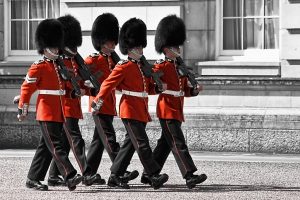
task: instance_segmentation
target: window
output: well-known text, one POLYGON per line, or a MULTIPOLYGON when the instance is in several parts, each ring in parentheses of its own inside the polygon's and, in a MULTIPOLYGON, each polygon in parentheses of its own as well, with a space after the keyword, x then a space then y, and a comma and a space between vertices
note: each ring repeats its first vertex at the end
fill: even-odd
POLYGON ((221 34, 222 34, 220 43, 221 49, 221 55, 244 55, 251 51, 256 53, 264 51, 265 52, 278 52, 279 44, 279 0, 222 0, 221 15, 221 23, 222 27, 221 34))
POLYGON ((55 0, 10 0, 8 4, 8 13, 9 17, 8 28, 8 44, 7 44, 9 56, 14 55, 33 55, 37 54, 36 51, 35 40, 34 42, 35 33, 38 23, 44 19, 49 18, 54 18, 59 16, 59 1, 55 0))

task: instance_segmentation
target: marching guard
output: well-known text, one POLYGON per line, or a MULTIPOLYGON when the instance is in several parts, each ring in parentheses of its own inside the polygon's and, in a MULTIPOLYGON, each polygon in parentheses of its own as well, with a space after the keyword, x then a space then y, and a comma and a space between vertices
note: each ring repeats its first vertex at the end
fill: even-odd
MULTIPOLYGON (((68 154, 71 148, 81 171, 83 176, 83 180, 82 183, 87 186, 92 185, 97 178, 92 172, 91 167, 88 165, 85 152, 85 143, 83 138, 78 124, 79 120, 83 118, 81 107, 81 100, 80 96, 75 96, 73 91, 71 94, 65 97, 64 111, 66 120, 62 134, 66 144, 66 150, 68 154)), ((74 58, 78 52, 77 53, 77 49, 82 43, 82 35, 80 23, 77 19, 70 15, 66 15, 58 18, 58 19, 62 24, 64 28, 64 48, 62 49, 63 57, 63 63, 74 78, 74 80, 78 81, 78 85, 82 95, 89 93, 89 88, 85 87, 82 79, 78 71, 79 66, 74 58)), ((59 171, 54 161, 52 161, 49 172, 48 185, 53 186, 60 185, 64 185, 64 181, 59 177, 59 171)), ((74 89, 71 82, 66 82, 66 87, 70 90, 74 89)))
POLYGON ((114 187, 129 188, 129 185, 121 178, 124 174, 131 160, 135 150, 137 151, 139 158, 147 173, 152 186, 155 190, 159 188, 168 180, 168 174, 159 174, 160 167, 153 158, 147 135, 145 130, 147 122, 151 120, 148 110, 148 93, 155 94, 155 86, 154 81, 150 78, 144 76, 140 60, 143 54, 143 48, 145 48, 147 44, 146 33, 146 24, 141 20, 133 17, 124 23, 120 31, 119 46, 122 54, 127 55, 128 53, 128 60, 120 61, 115 67, 107 78, 102 83, 100 91, 92 103, 92 109, 96 112, 102 109, 111 93, 114 88, 116 88, 122 91, 122 96, 120 102, 120 111, 119 115, 123 122, 127 131, 124 141, 115 159, 111 168, 111 174, 108 181, 108 185, 114 187))
POLYGON ((21 92, 18 107, 18 114, 17 116, 20 122, 25 119, 28 113, 28 109, 31 96, 36 90, 39 93, 37 98, 36 107, 36 119, 39 123, 42 131, 42 134, 27 176, 26 187, 38 190, 48 190, 48 186, 41 183, 44 180, 52 158, 54 159, 60 172, 63 176, 66 183, 70 191, 76 189, 76 185, 82 181, 82 176, 79 175, 71 163, 65 150, 62 139, 61 134, 65 120, 65 113, 64 109, 66 89, 66 83, 62 79, 56 62, 59 50, 63 45, 63 37, 64 33, 62 24, 57 19, 47 19, 40 22, 35 33, 35 37, 38 53, 43 55, 43 60, 33 63, 29 69, 24 82, 21 87, 21 92))
MULTIPOLYGON (((108 77, 118 61, 118 56, 115 51, 115 47, 118 43, 119 35, 119 26, 117 18, 112 13, 105 13, 98 16, 93 23, 91 35, 94 48, 99 52, 91 55, 85 59, 85 63, 89 66, 92 72, 98 79, 99 85, 108 77)), ((116 134, 113 125, 113 118, 117 115, 116 108, 116 104, 115 89, 112 89, 110 93, 107 97, 100 111, 93 113, 93 118, 96 125, 94 131, 93 137, 87 156, 87 160, 92 169, 92 173, 98 177, 95 184, 105 184, 105 181, 97 172, 99 166, 102 158, 104 147, 113 163, 120 149, 120 145, 116 140, 116 134)), ((140 174, 135 170, 131 172, 126 171, 123 178, 129 181, 130 180, 134 179, 140 174)), ((96 94, 95 92, 94 96, 90 96, 90 103, 94 100, 96 94)), ((93 89, 99 89, 98 87, 93 89)))
MULTIPOLYGON (((155 69, 163 72, 161 79, 167 86, 167 89, 160 94, 157 101, 157 115, 162 129, 162 133, 156 147, 153 151, 153 157, 160 167, 161 170, 171 150, 184 179, 186 179, 186 184, 189 189, 194 188, 198 184, 204 182, 207 178, 206 174, 196 175, 193 174, 197 169, 189 152, 181 127, 181 125, 184 120, 183 109, 184 101, 184 97, 197 96, 202 89, 202 86, 198 85, 194 88, 189 86, 188 80, 186 76, 182 75, 178 68, 178 64, 176 58, 180 57, 180 50, 179 46, 183 44, 186 38, 186 32, 183 20, 174 15, 169 15, 161 20, 158 25, 155 37, 155 48, 158 53, 164 53, 166 59, 155 62, 155 69)), ((146 173, 144 173, 141 178, 141 182, 147 184, 151 182, 146 173)))

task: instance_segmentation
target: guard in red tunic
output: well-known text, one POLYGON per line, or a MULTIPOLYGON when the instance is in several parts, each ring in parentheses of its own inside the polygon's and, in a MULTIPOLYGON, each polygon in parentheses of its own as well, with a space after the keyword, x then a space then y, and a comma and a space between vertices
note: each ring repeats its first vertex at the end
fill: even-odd
POLYGON ((107 78, 102 83, 100 91, 92 103, 93 110, 97 111, 102 109, 105 102, 115 87, 123 92, 120 102, 120 110, 119 114, 124 124, 127 131, 124 142, 111 167, 111 174, 108 181, 109 186, 114 187, 129 188, 128 184, 121 179, 120 177, 124 175, 133 155, 135 150, 137 151, 141 162, 150 178, 151 184, 154 189, 160 188, 168 179, 168 175, 165 174, 159 175, 160 167, 152 157, 152 151, 149 145, 149 141, 145 130, 147 122, 151 120, 148 110, 148 93, 155 94, 155 86, 152 79, 145 77, 141 66, 140 59, 143 54, 143 48, 145 48, 147 44, 146 35, 146 24, 141 20, 136 18, 132 18, 125 22, 121 29, 120 33, 119 44, 121 52, 125 55, 128 54, 128 60, 122 61, 118 63, 107 78))
MULTIPOLYGON (((184 120, 183 111, 184 97, 197 96, 203 86, 198 85, 195 89, 189 86, 187 77, 181 75, 178 69, 178 64, 176 61, 176 57, 180 56, 180 50, 179 46, 183 44, 186 38, 186 32, 183 20, 174 15, 170 15, 162 19, 158 25, 155 37, 155 48, 158 53, 164 53, 166 59, 158 61, 155 65, 156 70, 161 70, 164 75, 160 78, 167 86, 167 90, 163 91, 159 96, 157 102, 157 116, 159 119, 162 129, 162 134, 160 139, 158 140, 157 145, 153 152, 153 157, 159 165, 161 170, 170 152, 172 152, 178 165, 182 175, 186 180, 186 184, 188 188, 192 188, 206 180, 206 174, 196 175, 192 175, 197 169, 190 155, 181 127, 181 125, 184 120)), ((141 183, 150 183, 150 182, 146 174, 143 174, 141 178, 141 183)))
MULTIPOLYGON (((65 116, 66 119, 62 135, 65 139, 67 153, 69 153, 70 149, 71 148, 81 171, 83 176, 83 184, 88 186, 94 184, 92 183, 96 180, 96 176, 92 174, 91 167, 88 165, 85 153, 85 143, 82 137, 80 129, 78 124, 79 120, 83 118, 81 107, 81 100, 80 96, 75 96, 71 91, 71 95, 65 97, 65 102, 64 106, 65 116)), ((82 89, 81 90, 82 95, 90 91, 84 85, 84 83, 78 72, 79 67, 74 58, 77 53, 77 49, 82 43, 82 35, 80 23, 72 15, 67 15, 57 18, 62 24, 64 28, 64 48, 62 51, 64 55, 64 59, 63 60, 64 64, 71 73, 82 89)), ((63 180, 59 176, 59 171, 54 161, 53 160, 49 172, 48 185, 55 186, 64 184, 63 180)), ((67 81, 66 86, 70 91, 74 88, 71 83, 67 81)))
MULTIPOLYGON (((112 13, 105 13, 98 16, 93 23, 91 35, 94 48, 99 52, 91 55, 85 59, 85 63, 89 66, 95 77, 98 77, 98 81, 100 84, 108 77, 118 61, 114 60, 113 54, 117 55, 114 51, 115 47, 118 43, 119 33, 119 26, 117 18, 112 13)), ((113 162, 120 149, 120 145, 116 140, 116 134, 113 125, 113 118, 117 115, 116 108, 116 104, 115 89, 112 89, 105 101, 100 111, 94 114, 93 118, 95 122, 101 124, 103 131, 99 131, 95 126, 93 138, 87 155, 87 160, 92 169, 92 173, 97 175, 97 181, 93 184, 105 184, 105 182, 97 172, 103 153, 104 148, 105 148, 112 162, 113 162)), ((127 180, 132 180, 138 176, 138 171, 126 172, 124 175, 127 180)), ((95 96, 90 96, 90 103, 94 100, 95 96)))
POLYGON ((78 175, 76 171, 68 159, 68 155, 63 145, 61 134, 65 120, 65 113, 63 107, 65 103, 66 85, 60 76, 59 70, 55 60, 57 59, 59 50, 63 45, 63 28, 61 23, 55 19, 46 19, 39 23, 36 31, 35 38, 38 50, 39 53, 44 55, 43 59, 31 65, 29 69, 24 82, 21 87, 21 93, 18 108, 19 112, 18 117, 19 121, 24 120, 28 112, 28 107, 32 94, 37 91, 39 93, 37 98, 36 107, 36 118, 41 127, 42 135, 28 173, 26 184, 27 188, 33 188, 37 190, 48 190, 48 186, 41 183, 44 179, 52 159, 54 159, 60 172, 63 176, 69 190, 74 190, 78 184, 82 181, 82 176, 78 175))

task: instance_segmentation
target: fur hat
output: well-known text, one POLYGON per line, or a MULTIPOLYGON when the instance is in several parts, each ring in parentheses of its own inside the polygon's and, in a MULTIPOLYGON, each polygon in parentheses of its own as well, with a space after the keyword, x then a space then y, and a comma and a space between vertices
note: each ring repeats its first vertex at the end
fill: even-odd
POLYGON ((70 15, 64 15, 66 16, 59 17, 58 20, 59 21, 62 23, 64 32, 64 45, 65 47, 74 48, 81 46, 82 42, 82 36, 81 27, 79 22, 77 19, 70 15))
POLYGON ((38 24, 35 34, 35 42, 37 47, 38 53, 43 54, 43 50, 46 48, 59 48, 63 47, 63 39, 64 35, 63 28, 62 24, 56 19, 45 19, 38 24))
POLYGON ((143 48, 147 46, 147 29, 145 23, 141 20, 136 18, 132 18, 130 19, 124 23, 120 31, 119 44, 119 46, 121 53, 125 55, 128 54, 128 49, 139 46, 142 46, 143 48))
POLYGON ((99 15, 95 20, 92 27, 91 35, 92 41, 94 48, 98 51, 100 51, 101 47, 105 42, 110 40, 115 42, 116 46, 118 44, 119 32, 119 24, 117 19, 113 14, 109 13, 106 13, 99 15))
POLYGON ((168 16, 163 18, 159 23, 156 31, 155 38, 155 48, 158 53, 162 53, 164 47, 173 46, 179 46, 183 44, 186 39, 186 32, 185 25, 182 19, 178 17, 175 15, 170 15, 168 16))

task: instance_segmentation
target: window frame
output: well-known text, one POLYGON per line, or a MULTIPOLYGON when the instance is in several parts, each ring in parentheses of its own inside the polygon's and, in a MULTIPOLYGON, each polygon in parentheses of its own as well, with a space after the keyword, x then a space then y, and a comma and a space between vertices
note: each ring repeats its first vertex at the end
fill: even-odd
MULTIPOLYGON (((14 21, 22 21, 26 22, 35 21, 40 21, 45 19, 41 18, 29 19, 29 17, 25 19, 18 19, 12 20, 11 17, 11 0, 4 0, 4 17, 8 19, 4 21, 4 59, 7 61, 33 61, 39 59, 40 57, 36 49, 30 50, 29 47, 29 43, 30 39, 29 34, 27 34, 28 40, 28 50, 12 50, 11 47, 11 22, 14 21)), ((48 19, 49 0, 47 0, 46 3, 46 16, 48 19)), ((29 23, 27 23, 28 31, 27 33, 29 33, 29 23)), ((26 1, 29 3, 30 0, 26 1)), ((28 6, 28 10, 29 9, 29 5, 28 6)), ((28 14, 29 16, 29 11, 28 14)))
MULTIPOLYGON (((276 49, 258 49, 224 50, 223 47, 223 18, 224 20, 223 13, 223 1, 225 0, 217 0, 216 5, 216 41, 216 59, 219 60, 226 60, 249 61, 268 61, 266 62, 273 61, 279 61, 280 40, 278 38, 278 48, 276 49)), ((269 18, 270 19, 279 19, 279 28, 280 26, 280 13, 279 14, 279 15, 275 17, 265 16, 237 17, 228 17, 231 18, 241 18, 242 20, 242 30, 244 24, 243 20, 245 19, 249 19, 258 18, 264 20, 269 18)), ((264 32, 262 30, 263 44, 264 45, 264 32)), ((243 32, 242 33, 241 37, 241 41, 243 41, 243 32)), ((263 22, 263 30, 264 30, 265 25, 263 22)), ((242 10, 243 10, 243 2, 242 4, 242 10)), ((280 7, 279 6, 279 11, 280 11, 280 7)), ((243 46, 243 42, 242 43, 242 48, 243 46)), ((242 11, 242 15, 243 15, 243 11, 242 11)))

